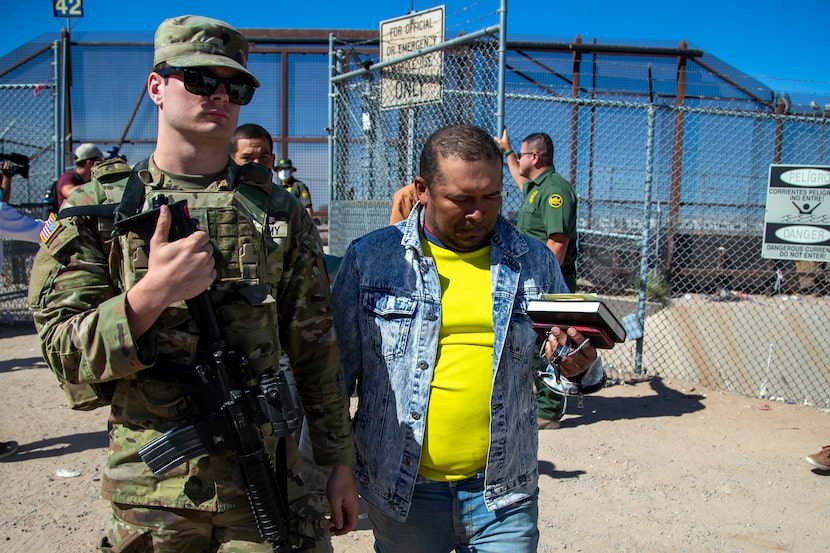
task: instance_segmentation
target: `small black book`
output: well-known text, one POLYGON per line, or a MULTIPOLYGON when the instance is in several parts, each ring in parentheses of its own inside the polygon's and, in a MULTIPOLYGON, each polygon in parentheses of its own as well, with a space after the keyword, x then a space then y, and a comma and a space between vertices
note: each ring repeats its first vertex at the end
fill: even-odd
POLYGON ((533 326, 541 336, 551 327, 556 326, 561 328, 574 327, 582 334, 590 339, 595 348, 606 349, 613 348, 614 344, 624 342, 626 338, 626 333, 624 328, 607 306, 596 296, 589 294, 543 294, 541 299, 528 301, 527 313, 533 321, 533 326))

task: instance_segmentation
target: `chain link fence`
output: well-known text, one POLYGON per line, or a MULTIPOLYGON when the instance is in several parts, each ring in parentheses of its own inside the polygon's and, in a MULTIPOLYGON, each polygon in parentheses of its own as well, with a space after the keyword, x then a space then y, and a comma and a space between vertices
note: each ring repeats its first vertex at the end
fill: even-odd
POLYGON ((657 112, 658 125, 670 131, 656 137, 656 150, 672 151, 673 161, 655 174, 655 192, 650 209, 655 224, 652 232, 644 236, 650 240, 647 281, 653 296, 666 307, 646 320, 646 341, 654 343, 644 348, 643 367, 719 389, 830 408, 830 377, 826 355, 830 352, 830 337, 825 331, 830 307, 827 298, 830 286, 821 263, 762 259, 761 255, 769 166, 776 163, 821 164, 826 158, 822 138, 829 128, 826 119, 720 109, 664 108, 657 112), (658 213, 654 202, 659 202, 665 208, 658 213))
MULTIPOLYGON (((16 154, 29 158, 27 179, 22 175, 12 176, 11 203, 23 214, 36 218, 43 218, 41 200, 54 179, 55 155, 54 85, 50 82, 31 84, 0 84, 0 155, 16 154)), ((2 261, 2 272, 0 284, 0 324, 22 324, 32 322, 27 300, 28 285, 32 263, 39 244, 2 239, 0 246, 0 257, 2 261)))
MULTIPOLYGON (((826 327, 830 310, 830 282, 822 262, 768 260, 761 257, 769 165, 775 163, 826 164, 825 136, 830 128, 828 119, 742 110, 697 108, 543 96, 507 95, 508 127, 547 130, 554 140, 558 171, 572 179, 579 197, 579 289, 601 295, 637 338, 602 354, 611 377, 625 377, 625 373, 658 374, 733 392, 825 408, 830 407, 830 374, 827 361, 830 345, 826 327)), ((517 188, 506 187, 510 198, 505 203, 511 211, 522 200, 517 188)))
POLYGON ((434 53, 423 63, 417 57, 374 70, 358 70, 333 80, 332 173, 332 199, 329 215, 329 246, 332 253, 342 255, 351 240, 389 223, 391 197, 401 187, 411 182, 417 174, 422 145, 429 136, 440 128, 453 124, 468 123, 491 129, 497 106, 497 67, 499 43, 494 33, 478 38, 471 34, 434 53), (414 100, 406 105, 386 108, 384 102, 395 102, 388 94, 396 89, 403 95, 412 94, 414 100), (435 101, 420 103, 419 96, 426 87, 440 86, 435 101), (410 68, 427 64, 439 70, 432 77, 419 74, 410 68))
MULTIPOLYGON (((766 189, 770 163, 826 164, 825 136, 830 120, 814 117, 779 115, 761 105, 720 98, 690 106, 674 106, 674 98, 651 101, 619 93, 623 100, 566 96, 553 85, 524 78, 526 86, 509 86, 504 98, 505 120, 515 150, 530 132, 545 131, 554 139, 556 170, 575 185, 579 199, 579 289, 600 295, 628 328, 632 339, 602 354, 611 379, 641 374, 661 375, 743 394, 830 408, 830 336, 825 330, 830 310, 827 297, 830 286, 821 263, 761 259, 766 189)), ((494 132, 498 102, 498 43, 494 35, 468 44, 445 57, 443 103, 386 110, 379 105, 383 72, 363 70, 333 81, 331 252, 341 256, 351 240, 387 224, 392 194, 415 175, 421 146, 428 135, 449 123, 472 123, 494 132)), ((513 221, 522 201, 522 193, 505 171, 503 214, 513 221)), ((551 79, 563 79, 561 74, 551 70, 551 79)))
MULTIPOLYGON (((770 260, 760 258, 769 164, 829 164, 828 137, 830 118, 777 113, 774 99, 751 82, 739 79, 729 82, 712 74, 713 61, 702 54, 655 49, 651 58, 601 49, 593 54, 579 54, 580 44, 526 44, 509 47, 500 67, 500 29, 471 32, 448 28, 449 44, 443 47, 440 75, 430 78, 399 70, 393 78, 404 91, 441 82, 441 101, 386 108, 382 105, 384 72, 365 62, 378 61, 376 42, 313 55, 291 54, 313 66, 314 79, 298 88, 298 96, 323 83, 328 67, 341 67, 329 85, 329 135, 328 179, 321 176, 319 186, 329 186, 329 247, 332 254, 341 255, 351 240, 388 223, 392 194, 416 175, 422 142, 437 129, 453 123, 472 123, 496 134, 500 107, 515 150, 530 132, 546 131, 554 139, 556 170, 575 185, 579 200, 579 284, 581 291, 598 293, 641 340, 630 340, 603 354, 610 377, 654 373, 744 394, 830 407, 828 315, 828 279, 824 263, 770 260), (678 59, 686 54, 705 63, 689 62, 686 101, 678 101, 678 59), (505 71, 504 97, 499 99, 499 74, 505 71)), ((30 158, 29 180, 15 176, 12 203, 31 216, 40 217, 39 201, 56 176, 54 52, 48 48, 15 70, 17 84, 0 84, 0 147, 3 153, 19 153, 30 158)), ((118 94, 98 84, 95 98, 118 99, 118 105, 92 103, 92 91, 74 95, 73 112, 81 108, 71 143, 93 141, 103 147, 122 142, 131 162, 147 156, 156 128, 153 107, 136 99, 151 58, 151 43, 145 40, 134 45, 85 43, 74 50, 85 59, 116 56, 118 94)), ((30 322, 26 293, 35 244, 4 241, 0 325, 30 322)), ((257 121, 270 118, 279 85, 265 84, 243 119, 257 121)), ((505 171, 503 214, 513 220, 522 200, 520 190, 505 171)), ((259 73, 273 74, 282 54, 261 49, 251 58, 259 73)), ((320 127, 321 108, 302 107, 287 123, 289 131, 314 112, 314 128, 320 127)), ((288 153, 297 161, 308 138, 294 141, 288 153)), ((75 82, 85 82, 85 65, 75 67, 75 82)), ((323 135, 311 145, 323 159, 323 135)), ((299 126, 293 133, 306 138, 311 131, 299 126)), ((322 164, 308 161, 303 165, 320 169, 322 164)), ((421 63, 410 57, 408 69, 421 63)), ((89 72, 102 65, 89 62, 89 72)))

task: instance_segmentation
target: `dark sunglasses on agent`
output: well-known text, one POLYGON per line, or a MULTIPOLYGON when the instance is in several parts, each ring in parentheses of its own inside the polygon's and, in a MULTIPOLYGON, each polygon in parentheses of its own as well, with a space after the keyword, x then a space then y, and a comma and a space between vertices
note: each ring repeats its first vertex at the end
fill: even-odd
POLYGON ((186 90, 191 93, 201 96, 208 96, 215 92, 219 85, 223 85, 228 94, 230 102, 239 105, 247 105, 251 100, 256 89, 251 82, 243 76, 239 76, 227 78, 214 75, 209 69, 200 67, 187 68, 173 67, 166 67, 154 71, 161 76, 166 77, 181 73, 183 77, 183 83, 186 90))

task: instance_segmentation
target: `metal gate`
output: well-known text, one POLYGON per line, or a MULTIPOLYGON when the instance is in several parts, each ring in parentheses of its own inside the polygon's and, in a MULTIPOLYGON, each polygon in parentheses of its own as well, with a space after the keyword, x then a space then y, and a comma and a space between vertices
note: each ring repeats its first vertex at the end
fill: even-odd
MULTIPOLYGON (((442 75, 439 79, 443 89, 442 101, 434 103, 384 109, 380 100, 384 71, 395 71, 398 64, 412 63, 418 56, 400 58, 393 64, 381 64, 335 75, 331 80, 332 124, 330 130, 331 198, 329 210, 329 246, 332 253, 342 255, 351 240, 388 223, 392 196, 401 187, 411 182, 416 175, 422 145, 432 133, 447 125, 466 123, 494 131, 498 102, 498 25, 444 43, 422 55, 438 52, 443 55, 442 75)), ((419 86, 423 81, 421 76, 400 71, 394 77, 403 86, 419 86)), ((334 50, 331 54, 334 66, 345 68, 346 53, 334 50)))

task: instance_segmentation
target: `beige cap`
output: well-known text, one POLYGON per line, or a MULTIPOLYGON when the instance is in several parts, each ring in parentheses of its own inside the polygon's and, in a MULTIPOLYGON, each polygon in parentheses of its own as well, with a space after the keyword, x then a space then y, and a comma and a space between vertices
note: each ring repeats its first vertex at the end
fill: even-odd
POLYGON ((74 155, 75 161, 76 163, 92 159, 103 159, 103 154, 99 148, 93 143, 83 143, 76 148, 74 155))

